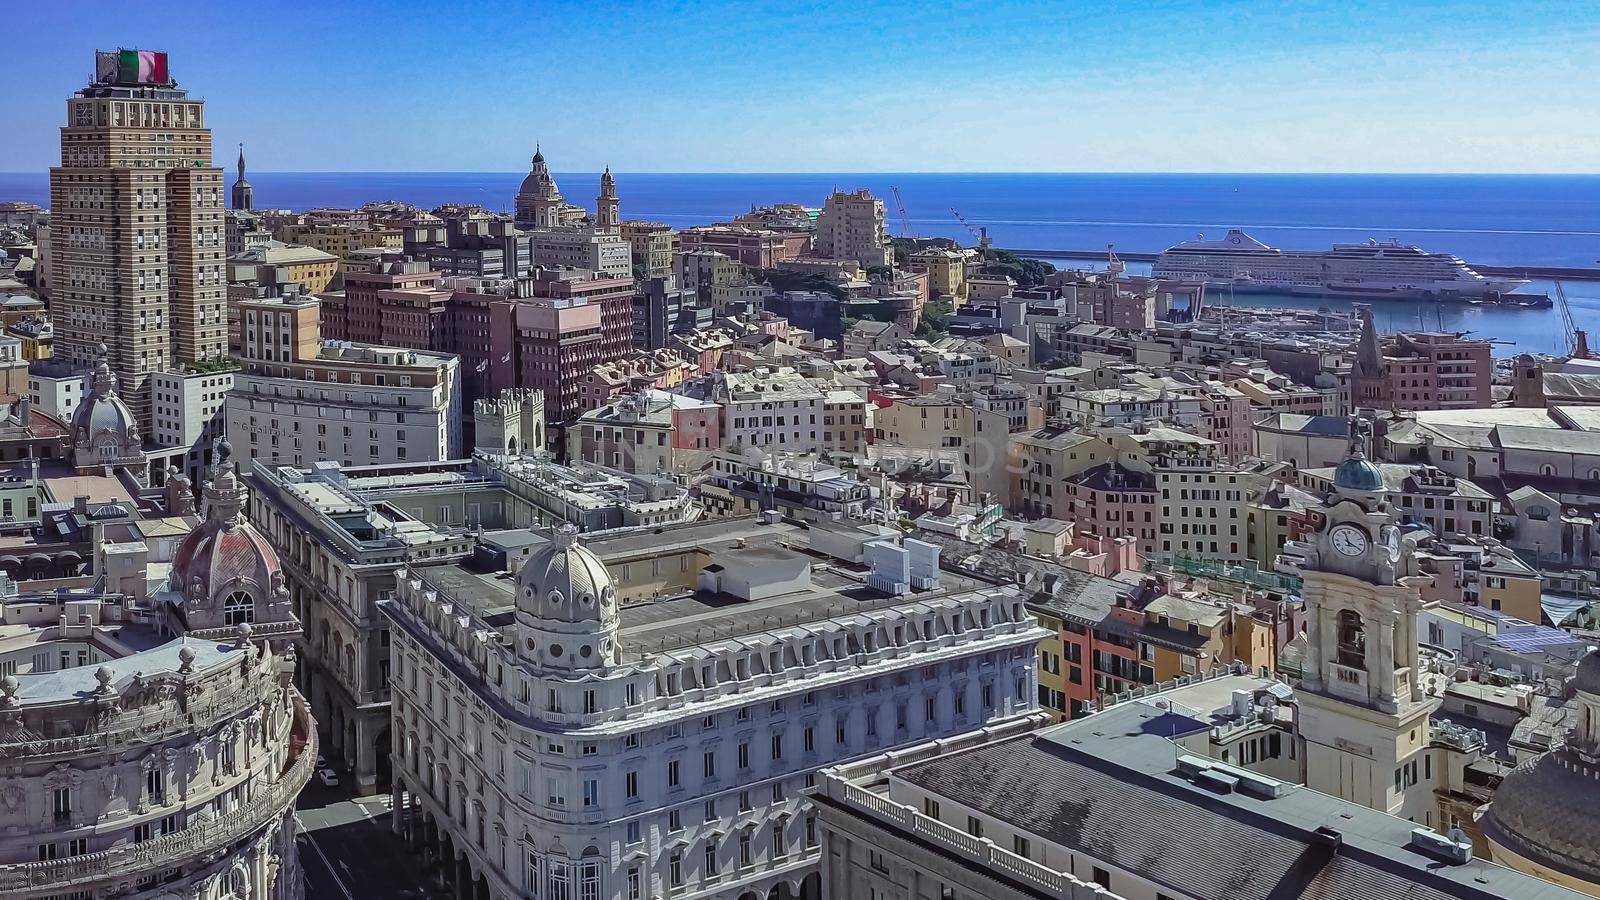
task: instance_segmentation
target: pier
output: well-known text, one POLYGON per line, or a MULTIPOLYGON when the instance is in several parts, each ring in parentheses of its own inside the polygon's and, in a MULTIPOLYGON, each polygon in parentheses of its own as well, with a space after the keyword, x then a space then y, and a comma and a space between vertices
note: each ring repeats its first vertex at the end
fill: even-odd
MULTIPOLYGON (((1469 267, 1483 275, 1520 277, 1532 279, 1600 282, 1600 267, 1512 266, 1468 263, 1469 267)), ((1107 250, 1007 249, 1021 257, 1044 259, 1103 260, 1107 258, 1107 250)), ((1115 250, 1116 256, 1124 262, 1154 262, 1160 254, 1155 252, 1115 250)))

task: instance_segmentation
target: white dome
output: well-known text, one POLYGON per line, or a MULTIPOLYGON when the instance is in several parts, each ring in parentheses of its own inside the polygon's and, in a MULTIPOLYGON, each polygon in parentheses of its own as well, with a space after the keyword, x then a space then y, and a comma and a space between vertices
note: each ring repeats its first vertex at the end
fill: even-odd
POLYGON ((577 542, 575 529, 568 525, 552 532, 550 544, 531 555, 519 572, 517 583, 517 617, 525 636, 519 653, 556 668, 587 668, 602 665, 612 655, 618 619, 616 593, 605 565, 595 554, 577 542))

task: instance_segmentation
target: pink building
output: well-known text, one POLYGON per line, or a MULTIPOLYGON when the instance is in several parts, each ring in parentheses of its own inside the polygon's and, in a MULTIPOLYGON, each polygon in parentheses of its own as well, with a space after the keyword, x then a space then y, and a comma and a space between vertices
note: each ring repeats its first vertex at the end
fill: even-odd
POLYGON ((1492 350, 1489 341, 1465 340, 1455 333, 1401 333, 1381 344, 1369 309, 1362 311, 1363 325, 1349 382, 1351 408, 1416 410, 1486 408, 1492 405, 1492 350))
POLYGON ((699 250, 711 250, 719 252, 747 266, 764 269, 773 267, 779 262, 797 258, 810 250, 812 238, 809 232, 781 232, 736 225, 712 225, 692 227, 679 232, 680 250, 684 252, 699 250))
POLYGON ((1090 534, 1104 538, 1131 537, 1137 540, 1137 554, 1147 556, 1156 550, 1160 521, 1155 480, 1151 474, 1128 469, 1113 461, 1092 467, 1060 481, 1065 496, 1065 518, 1075 523, 1077 534, 1090 534))
POLYGON ((568 458, 638 474, 691 471, 703 463, 708 454, 721 448, 721 407, 716 403, 653 389, 646 389, 619 397, 611 403, 585 413, 568 432, 568 458))

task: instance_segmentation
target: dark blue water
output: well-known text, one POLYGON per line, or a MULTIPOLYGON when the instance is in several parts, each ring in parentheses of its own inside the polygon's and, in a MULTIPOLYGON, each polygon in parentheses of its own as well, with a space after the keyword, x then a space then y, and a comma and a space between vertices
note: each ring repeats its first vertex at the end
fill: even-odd
MULTIPOLYGON (((681 226, 723 220, 757 205, 794 201, 817 207, 833 188, 867 187, 888 202, 891 232, 972 240, 950 210, 954 207, 974 226, 986 226, 998 247, 1101 250, 1108 243, 1127 251, 1157 251, 1192 236, 1241 226, 1268 243, 1291 248, 1324 248, 1335 242, 1395 237, 1431 250, 1455 253, 1472 263, 1591 267, 1600 255, 1600 176, 1038 174, 618 174, 624 218, 646 218, 681 226), (891 186, 897 186, 908 213, 904 221, 892 200, 891 186)), ((446 202, 477 203, 492 209, 508 209, 523 173, 250 173, 258 206, 303 209, 319 206, 354 206, 370 200, 401 199, 428 208, 446 202)), ((1507 341, 1502 350, 1559 351, 1563 340, 1558 318, 1551 312, 1446 309, 1444 325, 1507 341)), ((48 203, 47 173, 0 173, 0 198, 48 203)), ((1579 327, 1600 325, 1600 284, 1568 284, 1579 327)), ((555 176, 569 200, 589 206, 598 190, 598 173, 568 173, 555 176)), ((1380 320, 1392 328, 1417 328, 1417 309, 1380 310, 1380 320)), ((1421 316, 1429 328, 1440 324, 1430 309, 1421 316)), ((1550 284, 1535 284, 1529 290, 1551 292, 1550 284)))

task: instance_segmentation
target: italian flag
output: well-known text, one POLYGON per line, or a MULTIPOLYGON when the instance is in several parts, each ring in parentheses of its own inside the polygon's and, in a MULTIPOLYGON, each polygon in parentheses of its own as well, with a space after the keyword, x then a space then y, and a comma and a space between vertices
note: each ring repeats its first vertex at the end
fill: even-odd
POLYGON ((144 50, 120 50, 119 66, 123 81, 145 84, 165 84, 168 80, 167 53, 144 50))

